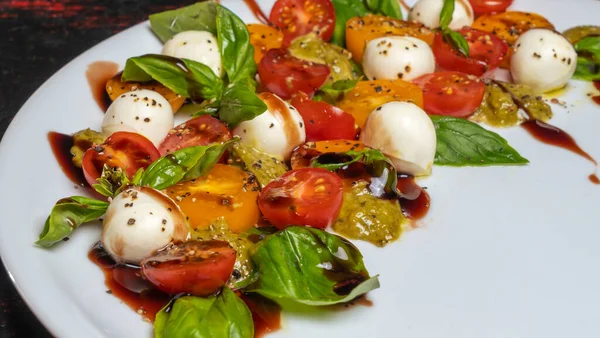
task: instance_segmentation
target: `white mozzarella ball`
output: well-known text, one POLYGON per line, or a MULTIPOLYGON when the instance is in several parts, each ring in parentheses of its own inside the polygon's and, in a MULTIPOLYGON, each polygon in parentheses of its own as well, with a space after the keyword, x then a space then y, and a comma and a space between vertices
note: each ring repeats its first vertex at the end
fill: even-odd
MULTIPOLYGON (((440 25, 440 14, 442 10, 444 0, 419 0, 411 9, 407 19, 417 21, 430 28, 438 28, 440 25)), ((468 0, 456 0, 452 19, 448 27, 453 30, 458 30, 466 26, 471 26, 474 21, 474 12, 468 0)))
POLYGON ((185 216, 180 209, 170 198, 159 191, 148 187, 133 187, 123 191, 112 200, 107 210, 103 223, 103 229, 101 239, 104 247, 117 261, 138 264, 144 259, 150 257, 154 252, 167 246, 173 241, 184 241, 188 239, 189 231, 185 216))
POLYGON ((259 96, 267 106, 267 111, 251 120, 242 122, 234 129, 233 134, 241 138, 240 142, 247 144, 261 151, 280 159, 288 160, 293 149, 299 145, 304 143, 306 139, 306 133, 303 119, 297 110, 291 105, 277 96, 271 93, 261 93, 259 96))
POLYGON ((146 137, 154 144, 158 146, 174 125, 174 115, 171 106, 167 100, 157 92, 145 89, 141 89, 125 93, 118 97, 109 107, 104 117, 102 124, 102 131, 104 135, 108 137, 113 133, 119 131, 125 131, 136 132, 146 137))
POLYGON ((372 80, 389 79, 389 80, 400 79, 408 81, 425 74, 434 72, 435 68, 435 59, 432 51, 429 45, 423 41, 414 37, 398 36, 388 36, 375 39, 368 42, 365 48, 363 59, 363 70, 368 79, 372 80))
POLYGON ((390 158, 398 172, 418 176, 429 175, 432 167, 436 150, 436 132, 432 121, 425 111, 413 103, 403 102, 389 102, 375 109, 370 115, 359 138, 366 146, 380 150, 390 158))
POLYGON ((514 81, 519 84, 523 84, 529 86, 536 92, 541 93, 564 87, 575 72, 577 61, 577 54, 571 43, 561 35, 553 31, 545 29, 531 29, 520 36, 514 46, 514 52, 511 58, 511 73, 514 81))
POLYGON ((185 31, 177 34, 167 41, 164 45, 162 50, 162 54, 174 57, 189 59, 204 64, 212 69, 217 76, 223 77, 223 69, 216 36, 209 32, 205 31, 185 31))

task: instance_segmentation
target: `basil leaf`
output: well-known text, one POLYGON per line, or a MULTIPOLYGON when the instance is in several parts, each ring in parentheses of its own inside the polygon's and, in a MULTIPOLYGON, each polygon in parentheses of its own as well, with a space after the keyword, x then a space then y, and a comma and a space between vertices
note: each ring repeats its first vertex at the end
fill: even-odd
POLYGON ((154 162, 144 171, 141 178, 140 185, 145 186, 149 186, 155 189, 160 190, 165 189, 181 181, 187 181, 201 176, 207 173, 220 158, 229 146, 238 141, 238 137, 223 143, 217 143, 206 146, 194 146, 181 149, 170 154, 165 155, 154 162))
POLYGON ((591 81, 600 80, 600 62, 595 62, 587 58, 581 57, 577 57, 577 63, 576 70, 573 77, 580 80, 591 81))
POLYGON ((444 0, 443 3, 442 9, 440 13, 440 17, 439 24, 442 29, 443 31, 443 29, 448 27, 452 20, 453 14, 455 7, 455 0, 444 0))
POLYGON ((132 179, 131 182, 133 185, 139 185, 141 181, 141 180, 144 170, 143 168, 140 168, 135 174, 132 179))
POLYGON ((196 337, 211 338, 254 338, 254 327, 251 312, 242 300, 235 295, 229 288, 225 287, 217 297, 204 298, 189 296, 181 297, 169 304, 158 313, 154 325, 154 338, 162 338, 196 337))
POLYGON ((362 0, 332 0, 335 12, 335 23, 333 36, 330 43, 343 47, 345 46, 345 40, 346 22, 353 17, 369 15, 369 11, 362 0))
POLYGON ((222 94, 223 88, 223 81, 207 66, 203 64, 192 60, 175 58, 169 56, 153 54, 147 54, 141 56, 129 58, 122 74, 122 81, 144 82, 155 80, 159 82, 177 94, 191 99, 200 101, 206 99, 218 98, 222 94))
POLYGON ((108 202, 80 196, 74 196, 62 199, 57 201, 45 223, 44 228, 35 244, 41 247, 48 248, 61 241, 73 232, 81 224, 95 220, 104 214, 109 206, 108 202))
POLYGON ((242 83, 235 83, 226 89, 221 99, 219 113, 219 118, 231 128, 233 128, 242 122, 247 120, 251 120, 265 112, 267 108, 266 104, 258 97, 253 88, 250 87, 242 83))
POLYGON ((259 271, 259 279, 257 283, 249 287, 246 291, 258 293, 273 300, 289 300, 313 306, 321 306, 350 301, 360 295, 379 287, 378 277, 370 278, 367 270, 364 265, 362 256, 358 249, 348 241, 340 237, 318 229, 294 226, 287 228, 267 237, 258 243, 252 258, 259 271))
POLYGON ((130 181, 127 176, 120 167, 116 167, 110 168, 105 163, 101 176, 97 180, 98 183, 92 185, 93 188, 100 194, 107 197, 113 197, 119 194, 124 188, 130 184, 130 181))
POLYGON ((321 87, 318 92, 316 96, 318 101, 324 100, 325 101, 332 104, 336 101, 341 97, 353 89, 361 78, 352 80, 340 80, 336 81, 331 84, 327 84, 321 87))
POLYGON ((437 138, 437 146, 435 158, 435 164, 439 165, 456 166, 483 166, 492 165, 523 164, 529 163, 529 161, 521 156, 517 151, 510 146, 506 140, 499 135, 465 119, 446 116, 436 116, 432 115, 431 118, 435 126, 437 138))
POLYGON ((217 30, 216 25, 217 7, 215 3, 211 1, 197 3, 186 7, 150 15, 149 18, 151 28, 163 43, 171 38, 178 33, 191 30, 206 31, 216 34, 217 30))
POLYGON ((399 19, 402 19, 402 12, 400 6, 399 0, 364 0, 365 4, 369 11, 374 14, 378 14, 399 19))
POLYGON ((574 47, 578 54, 577 65, 574 77, 578 79, 590 81, 596 80, 600 80, 600 36, 591 36, 582 39, 577 42, 574 47))
POLYGON ((254 48, 250 41, 250 36, 246 25, 242 20, 228 9, 222 6, 217 6, 217 13, 216 23, 217 31, 217 38, 222 60, 223 66, 227 74, 230 83, 234 83, 248 79, 253 79, 256 72, 256 65, 254 61, 254 48))
POLYGON ((470 52, 468 43, 466 39, 458 32, 456 32, 448 28, 444 28, 442 31, 442 35, 445 41, 452 46, 453 49, 458 51, 464 55, 465 57, 469 57, 470 52))

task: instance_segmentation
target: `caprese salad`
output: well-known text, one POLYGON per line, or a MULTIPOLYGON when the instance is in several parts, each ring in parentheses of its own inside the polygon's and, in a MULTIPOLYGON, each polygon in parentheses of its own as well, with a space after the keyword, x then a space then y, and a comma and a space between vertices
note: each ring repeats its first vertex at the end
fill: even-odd
POLYGON ((68 136, 70 162, 83 177, 90 194, 63 198, 54 205, 36 244, 47 249, 67 239, 81 224, 102 219, 102 235, 90 256, 105 272, 110 290, 154 323, 155 337, 252 337, 277 328, 279 302, 295 302, 315 307, 349 302, 379 287, 378 277, 370 275, 357 248, 345 238, 367 241, 381 247, 398 239, 403 229, 427 213, 430 200, 413 179, 430 175, 435 165, 459 166, 522 165, 528 163, 504 138, 477 123, 503 127, 523 124, 529 131, 550 130, 551 107, 539 95, 565 86, 574 75, 581 79, 598 80, 600 66, 599 27, 578 27, 562 35, 540 14, 506 10, 513 0, 418 0, 404 20, 398 0, 277 0, 264 24, 247 24, 219 3, 205 2, 149 16, 152 30, 165 45, 154 53, 128 58, 124 69, 105 83, 110 102, 101 126, 93 126, 68 136), (498 67, 510 70, 512 81, 498 81, 498 67), (176 114, 187 119, 176 126, 176 114))

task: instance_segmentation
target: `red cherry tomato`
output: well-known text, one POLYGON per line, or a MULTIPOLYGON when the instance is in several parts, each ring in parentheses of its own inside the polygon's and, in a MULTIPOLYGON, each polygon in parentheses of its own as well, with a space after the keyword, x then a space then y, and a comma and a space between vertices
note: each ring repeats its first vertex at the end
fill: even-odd
POLYGON ((429 114, 462 117, 470 115, 478 108, 482 101, 485 93, 485 84, 478 77, 458 72, 443 71, 424 75, 413 80, 413 82, 423 89, 424 110, 429 114))
POLYGON ((269 21, 276 26, 279 27, 284 35, 283 45, 288 46, 294 38, 313 32, 317 33, 325 42, 332 38, 335 24, 335 11, 331 0, 278 0, 273 6, 269 17, 269 21))
POLYGON ((489 33, 466 27, 459 31, 461 35, 465 37, 469 45, 469 57, 465 57, 462 53, 452 48, 450 44, 446 43, 440 33, 436 34, 432 48, 437 62, 439 66, 447 70, 458 71, 469 74, 480 76, 490 70, 497 68, 503 60, 509 46, 503 41, 494 35, 489 33))
POLYGON ((345 112, 340 109, 325 102, 314 101, 310 99, 304 93, 298 93, 292 97, 291 103, 298 111, 302 117, 305 123, 306 137, 306 142, 313 141, 345 139, 355 139, 357 132, 355 126, 355 120, 353 116, 345 112))
POLYGON ((160 153, 150 140, 140 134, 131 132, 115 132, 102 145, 93 146, 85 152, 82 161, 82 169, 87 182, 91 185, 97 183, 96 179, 100 177, 105 164, 111 168, 118 167, 123 168, 128 177, 132 177, 140 168, 146 168, 154 161, 160 157, 160 153))
POLYGON ((158 252, 153 256, 141 262, 142 272, 146 279, 159 289, 170 294, 187 293, 199 296, 207 296, 213 294, 221 288, 229 278, 232 272, 236 258, 236 252, 227 242, 210 240, 212 241, 193 241, 171 246, 158 252))
POLYGON ((218 119, 208 115, 203 115, 192 119, 170 130, 166 138, 163 140, 158 149, 161 155, 164 155, 186 147, 207 145, 212 143, 228 141, 232 138, 231 133, 225 124, 218 119))
POLYGON ((293 57, 284 49, 270 49, 265 55, 258 66, 258 72, 261 81, 264 86, 268 90, 284 99, 289 99, 295 93, 301 91, 312 97, 312 96, 326 81, 330 73, 329 67, 325 65, 312 63, 293 57))
POLYGON ((342 181, 336 174, 320 168, 303 168, 290 171, 265 186, 258 197, 258 204, 261 211, 270 223, 281 229, 293 225, 305 225, 323 229, 332 224, 339 214, 343 198, 342 181))
POLYGON ((513 0, 469 0, 470 3, 474 11, 477 16, 485 14, 496 13, 503 12, 512 4, 513 0))

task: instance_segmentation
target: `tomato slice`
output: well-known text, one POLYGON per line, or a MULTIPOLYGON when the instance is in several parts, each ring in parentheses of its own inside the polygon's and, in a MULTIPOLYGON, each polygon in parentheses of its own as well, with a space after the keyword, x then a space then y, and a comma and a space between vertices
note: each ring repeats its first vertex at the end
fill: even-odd
POLYGON ((272 49, 267 51, 258 66, 258 73, 263 86, 268 90, 284 99, 289 99, 296 92, 303 92, 311 97, 327 80, 330 73, 329 67, 321 64, 317 64, 299 59, 292 56, 284 49, 272 49))
POLYGON ((352 139, 356 138, 357 132, 355 125, 355 120, 353 116, 336 107, 324 102, 311 100, 303 93, 298 93, 292 97, 291 103, 298 111, 302 117, 305 123, 306 137, 306 141, 314 141, 344 139, 352 139))
POLYGON ((335 11, 331 0, 277 0, 272 8, 269 18, 270 22, 278 27, 282 30, 284 36, 283 45, 288 46, 294 38, 313 32, 315 32, 325 41, 330 40, 333 34, 335 23, 335 11))
POLYGON ((485 84, 477 77, 459 72, 443 71, 424 75, 412 81, 423 89, 424 107, 425 111, 429 114, 462 117, 470 115, 478 108, 482 101, 485 93, 485 84))
POLYGON ((178 150, 184 148, 192 146, 207 145, 212 143, 229 141, 232 137, 231 132, 223 122, 216 118, 209 115, 203 115, 187 121, 170 130, 166 138, 163 140, 158 149, 161 155, 164 155, 178 150))
POLYGON ((170 294, 187 293, 199 296, 208 296, 218 291, 230 277, 236 260, 236 252, 227 242, 210 240, 211 241, 193 241, 171 246, 158 252, 153 256, 141 262, 142 272, 146 279, 159 289, 170 294))
POLYGON ((342 202, 342 181, 336 174, 320 168, 303 168, 290 171, 265 186, 259 195, 258 204, 260 209, 269 222, 280 229, 293 225, 305 225, 323 229, 332 224, 339 214, 342 202))
POLYGON ((466 27, 458 32, 465 37, 469 45, 469 52, 470 56, 466 57, 445 41, 440 33, 436 34, 433 45, 433 51, 437 62, 439 66, 447 70, 458 71, 469 74, 480 76, 490 70, 497 68, 503 60, 508 48, 507 44, 493 34, 466 27))
POLYGON ((342 153, 350 151, 359 151, 364 149, 366 147, 360 141, 354 140, 344 140, 340 139, 338 140, 331 140, 312 142, 308 142, 296 148, 293 152, 291 156, 290 162, 292 169, 295 169, 309 167, 312 159, 325 153, 342 153))
POLYGON ((267 25, 261 24, 248 24, 247 26, 250 36, 250 42, 254 47, 254 59, 257 64, 259 63, 266 52, 271 49, 276 48, 281 48, 283 39, 283 35, 279 29, 267 25))
POLYGON ((123 169, 128 177, 132 177, 140 168, 146 168, 154 161, 160 157, 160 153, 150 140, 140 134, 131 132, 115 132, 103 144, 93 146, 86 151, 82 160, 82 169, 87 182, 92 185, 97 183, 96 179, 100 177, 105 164, 111 168, 118 167, 123 169))
POLYGON ((474 11, 477 16, 485 14, 504 12, 513 2, 513 0, 469 0, 470 3, 474 11))

